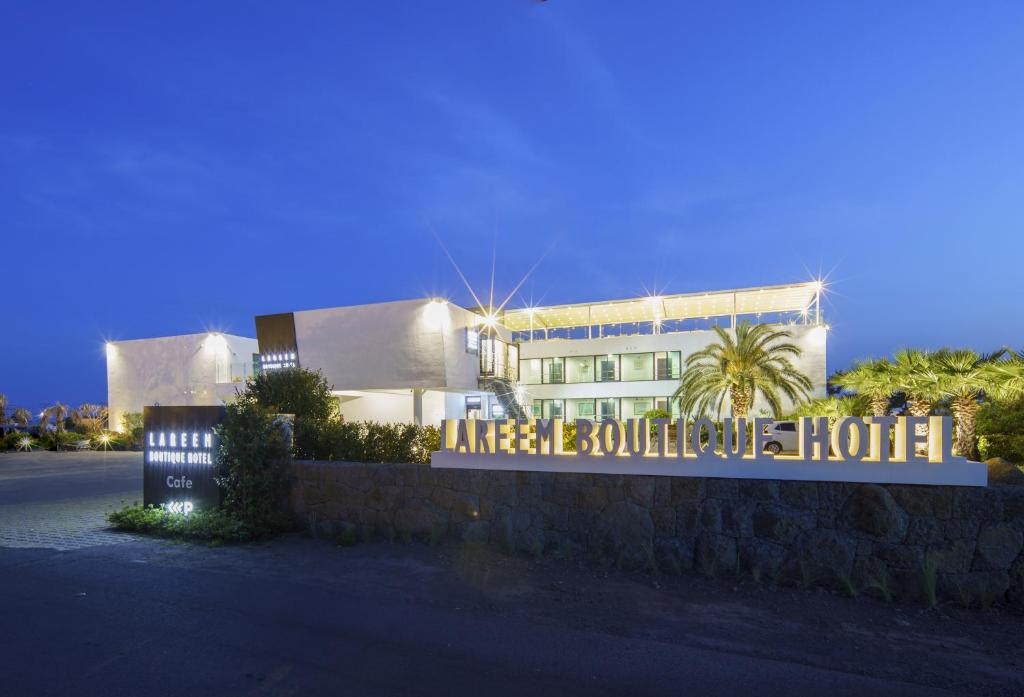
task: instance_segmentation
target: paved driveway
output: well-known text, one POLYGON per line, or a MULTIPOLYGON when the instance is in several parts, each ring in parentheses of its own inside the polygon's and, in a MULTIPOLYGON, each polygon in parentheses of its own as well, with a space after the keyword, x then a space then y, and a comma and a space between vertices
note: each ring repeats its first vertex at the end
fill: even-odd
POLYGON ((110 510, 142 499, 142 454, 118 452, 59 453, 42 451, 29 453, 0 453, 0 547, 31 547, 68 550, 103 544, 120 544, 133 538, 108 531, 105 516, 110 510))
POLYGON ((654 578, 554 560, 507 557, 470 545, 395 545, 378 542, 345 548, 291 534, 268 543, 211 548, 106 532, 104 511, 141 497, 141 455, 116 453, 0 455, 0 695, 299 695, 712 695, 948 696, 1024 694, 1024 657, 1019 647, 1020 617, 841 598, 803 591, 769 590, 755 584, 693 576, 654 578))

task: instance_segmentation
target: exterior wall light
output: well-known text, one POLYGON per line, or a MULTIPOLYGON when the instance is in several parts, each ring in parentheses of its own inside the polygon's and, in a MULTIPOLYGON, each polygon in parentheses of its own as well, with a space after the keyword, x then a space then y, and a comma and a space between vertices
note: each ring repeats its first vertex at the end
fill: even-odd
POLYGON ((448 304, 446 300, 440 299, 432 299, 425 305, 423 318, 428 327, 437 330, 447 327, 449 320, 448 304))

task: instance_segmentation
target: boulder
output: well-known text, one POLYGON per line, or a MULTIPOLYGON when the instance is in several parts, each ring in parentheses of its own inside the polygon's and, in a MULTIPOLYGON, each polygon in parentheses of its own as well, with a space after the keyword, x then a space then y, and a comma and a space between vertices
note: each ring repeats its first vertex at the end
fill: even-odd
POLYGON ((592 532, 589 547, 605 556, 613 559, 624 568, 643 568, 649 564, 653 554, 654 524, 648 511, 632 502, 618 501, 611 504, 596 518, 592 532))
POLYGON ((804 584, 823 584, 839 590, 845 590, 852 577, 852 567, 856 549, 856 541, 834 530, 816 529, 808 531, 801 536, 792 549, 791 558, 798 568, 798 574, 804 584))
POLYGON ((395 526, 400 533, 407 533, 418 537, 427 538, 447 531, 448 517, 446 512, 431 502, 417 499, 409 501, 407 505, 395 513, 395 526))
POLYGON ((898 505, 890 493, 883 487, 872 484, 866 484, 858 487, 853 491, 843 506, 839 520, 841 528, 865 534, 880 540, 895 542, 902 540, 906 534, 908 523, 907 513, 898 505))
POLYGON ((693 547, 686 542, 677 538, 658 538, 655 543, 655 557, 660 571, 664 573, 677 574, 685 570, 693 569, 694 553, 693 547))
POLYGON ((1004 570, 1008 568, 1017 557, 1024 545, 1024 533, 1007 525, 994 525, 983 528, 978 535, 976 553, 975 568, 1004 570))
POLYGON ((807 511, 795 511, 775 506, 771 506, 755 511, 752 516, 752 532, 756 537, 784 544, 789 544, 802 532, 815 526, 815 514, 807 511))
POLYGON ((735 574, 737 566, 737 549, 736 540, 727 536, 705 532, 699 536, 696 547, 695 562, 698 569, 703 573, 712 577, 735 574))
POLYGON ((985 462, 988 468, 988 481, 989 485, 1001 485, 1024 486, 1024 471, 1012 463, 1002 458, 991 458, 985 462))

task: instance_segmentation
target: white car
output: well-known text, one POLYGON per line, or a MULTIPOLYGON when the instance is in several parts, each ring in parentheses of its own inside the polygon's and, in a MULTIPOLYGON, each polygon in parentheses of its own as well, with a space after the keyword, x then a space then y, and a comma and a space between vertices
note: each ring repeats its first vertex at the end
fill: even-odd
POLYGON ((784 452, 796 452, 799 450, 797 421, 777 421, 764 427, 763 434, 768 437, 765 443, 764 450, 775 455, 784 452))

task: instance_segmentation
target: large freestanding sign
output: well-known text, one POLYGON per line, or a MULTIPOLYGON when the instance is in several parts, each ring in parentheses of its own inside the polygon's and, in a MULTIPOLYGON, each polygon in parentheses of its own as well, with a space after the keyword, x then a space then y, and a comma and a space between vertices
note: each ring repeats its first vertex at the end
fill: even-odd
POLYGON ((160 506, 171 512, 186 514, 198 509, 214 507, 220 504, 221 492, 215 480, 217 470, 217 437, 214 429, 224 418, 225 408, 217 406, 146 406, 144 410, 144 504, 160 506))
POLYGON ((595 422, 587 420, 576 420, 575 452, 563 452, 563 424, 560 419, 491 421, 447 419, 443 424, 441 450, 432 455, 431 466, 443 468, 484 469, 824 481, 982 486, 987 484, 987 467, 952 454, 952 421, 949 416, 915 417, 842 417, 831 425, 826 417, 798 418, 794 452, 776 454, 767 451, 773 419, 754 418, 748 439, 748 420, 725 418, 719 426, 705 417, 690 424, 663 419, 595 422))

